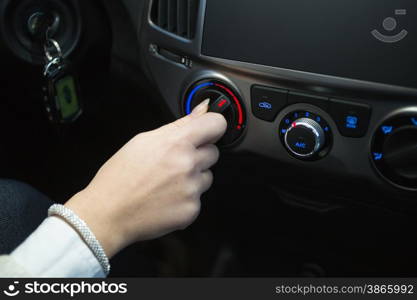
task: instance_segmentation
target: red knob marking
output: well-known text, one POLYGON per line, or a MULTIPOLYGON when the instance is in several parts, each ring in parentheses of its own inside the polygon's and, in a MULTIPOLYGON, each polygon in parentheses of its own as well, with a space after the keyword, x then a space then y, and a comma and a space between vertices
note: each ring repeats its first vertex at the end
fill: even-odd
POLYGON ((219 106, 220 108, 224 106, 227 102, 227 100, 226 99, 222 99, 218 104, 218 108, 219 106))

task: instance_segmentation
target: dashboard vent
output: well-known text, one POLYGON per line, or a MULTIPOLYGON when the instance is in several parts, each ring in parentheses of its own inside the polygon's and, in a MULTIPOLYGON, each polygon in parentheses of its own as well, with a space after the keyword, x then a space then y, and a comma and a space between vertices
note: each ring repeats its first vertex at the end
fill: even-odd
POLYGON ((151 20, 159 27, 169 32, 188 39, 193 39, 195 34, 199 4, 200 0, 153 0, 151 12, 151 20))

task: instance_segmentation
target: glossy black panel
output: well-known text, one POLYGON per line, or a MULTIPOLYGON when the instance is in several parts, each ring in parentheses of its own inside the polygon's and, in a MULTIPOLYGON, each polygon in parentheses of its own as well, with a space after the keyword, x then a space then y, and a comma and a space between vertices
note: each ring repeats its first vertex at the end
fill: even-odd
POLYGON ((295 70, 388 84, 417 88, 417 6, 417 2, 413 0, 382 1, 378 0, 357 1, 345 0, 281 0, 277 1, 263 0, 246 0, 234 1, 212 0, 207 2, 206 16, 202 51, 205 55, 210 56, 295 70), (385 38, 385 42, 379 40, 385 38))

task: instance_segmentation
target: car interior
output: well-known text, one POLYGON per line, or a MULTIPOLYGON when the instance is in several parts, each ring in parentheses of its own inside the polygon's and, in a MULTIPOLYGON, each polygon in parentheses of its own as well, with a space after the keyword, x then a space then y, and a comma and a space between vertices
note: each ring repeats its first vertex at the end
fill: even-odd
POLYGON ((213 187, 203 195, 201 216, 189 228, 154 241, 138 243, 124 250, 113 259, 110 277, 416 277, 417 270, 417 3, 411 0, 381 1, 315 0, 238 0, 0 0, 0 55, 1 65, 0 154, 1 176, 30 184, 56 202, 63 203, 88 184, 102 164, 130 139, 141 132, 152 130, 186 115, 204 99, 210 99, 210 110, 224 115, 228 123, 227 133, 219 142, 221 158, 213 170, 215 177, 213 187), (66 61, 65 67, 56 73, 54 55, 45 48, 45 35, 66 61), (53 25, 47 33, 42 32, 46 18, 53 25))

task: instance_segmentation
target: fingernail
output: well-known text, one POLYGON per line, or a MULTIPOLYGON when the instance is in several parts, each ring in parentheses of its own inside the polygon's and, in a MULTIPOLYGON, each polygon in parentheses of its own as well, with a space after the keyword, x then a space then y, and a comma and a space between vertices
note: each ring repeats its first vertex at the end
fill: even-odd
POLYGON ((207 112, 209 108, 210 99, 207 99, 205 100, 197 106, 196 106, 192 112, 192 115, 201 115, 207 113, 207 112))

